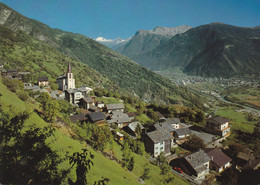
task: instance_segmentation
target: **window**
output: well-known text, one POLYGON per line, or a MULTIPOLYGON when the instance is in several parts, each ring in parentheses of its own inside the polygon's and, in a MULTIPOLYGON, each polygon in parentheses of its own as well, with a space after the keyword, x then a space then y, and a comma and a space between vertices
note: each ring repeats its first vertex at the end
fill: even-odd
POLYGON ((160 147, 160 150, 163 150, 163 147, 160 147))
POLYGON ((163 142, 161 142, 160 145, 163 145, 163 142))
POLYGON ((158 149, 158 147, 154 148, 157 149, 158 149))

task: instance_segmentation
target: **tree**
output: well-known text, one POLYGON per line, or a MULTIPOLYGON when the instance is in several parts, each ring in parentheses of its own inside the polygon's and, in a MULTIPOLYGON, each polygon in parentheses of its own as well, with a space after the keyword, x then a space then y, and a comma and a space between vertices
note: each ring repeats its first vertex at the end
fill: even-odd
POLYGON ((162 162, 164 163, 160 164, 161 174, 163 175, 167 174, 170 170, 171 168, 168 164, 167 162, 162 162))
POLYGON ((109 127, 105 126, 101 126, 103 127, 94 127, 92 132, 91 143, 94 149, 100 150, 103 151, 107 143, 109 143, 112 139, 112 135, 110 130, 109 127))
POLYGON ((68 168, 64 170, 58 169, 59 164, 64 160, 59 157, 56 152, 51 149, 46 143, 47 138, 53 135, 54 130, 50 127, 38 128, 31 127, 24 130, 24 122, 29 116, 28 112, 23 112, 16 115, 10 112, 5 114, 1 109, 0 124, 0 143, 1 147, 0 154, 0 182, 6 184, 61 184, 66 177, 69 171, 68 168))
POLYGON ((160 165, 166 162, 166 160, 165 156, 163 152, 161 152, 157 158, 157 163, 160 167, 160 165))
POLYGON ((127 142, 125 142, 123 146, 123 153, 122 158, 123 156, 122 161, 122 166, 125 167, 130 171, 132 171, 134 166, 134 159, 132 155, 131 156, 131 151, 127 142))
POLYGON ((135 134, 136 132, 137 137, 140 137, 142 132, 142 129, 140 123, 138 123, 135 129, 135 134))
POLYGON ((86 174, 88 173, 91 167, 91 165, 93 166, 94 164, 91 159, 94 159, 94 155, 86 149, 82 149, 83 151, 82 153, 76 152, 70 157, 69 156, 69 161, 72 166, 76 165, 76 171, 77 179, 75 183, 72 182, 72 180, 68 180, 70 181, 70 184, 80 185, 84 185, 87 184, 86 174), (88 160, 88 154, 90 158, 88 160))
POLYGON ((152 177, 148 174, 150 174, 150 167, 149 169, 148 164, 147 162, 144 166, 144 169, 142 175, 139 177, 143 180, 149 179, 152 177))
POLYGON ((202 148, 205 148, 205 143, 204 145, 203 140, 194 135, 192 135, 187 143, 184 143, 182 146, 187 149, 191 151, 196 151, 202 148))

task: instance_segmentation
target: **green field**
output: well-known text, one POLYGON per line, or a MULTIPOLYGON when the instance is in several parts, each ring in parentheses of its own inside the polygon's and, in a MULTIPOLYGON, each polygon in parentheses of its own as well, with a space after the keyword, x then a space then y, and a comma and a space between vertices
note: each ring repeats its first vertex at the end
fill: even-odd
POLYGON ((260 110, 260 89, 258 88, 251 88, 242 87, 238 88, 232 89, 229 91, 227 91, 227 94, 226 99, 228 99, 230 101, 238 103, 244 105, 260 110))

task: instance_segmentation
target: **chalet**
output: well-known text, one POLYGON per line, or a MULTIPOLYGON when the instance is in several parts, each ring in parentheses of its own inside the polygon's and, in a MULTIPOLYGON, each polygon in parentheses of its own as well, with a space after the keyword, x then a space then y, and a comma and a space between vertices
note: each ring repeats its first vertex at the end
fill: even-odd
POLYGON ((242 168, 250 163, 255 160, 255 157, 253 151, 251 149, 245 148, 245 149, 237 154, 236 159, 236 164, 237 164, 236 168, 239 170, 243 169, 242 168))
POLYGON ((127 114, 130 118, 134 119, 136 117, 136 113, 132 112, 128 112, 127 114))
POLYGON ((84 97, 82 93, 79 91, 76 90, 78 89, 69 89, 65 90, 65 99, 72 104, 78 104, 80 100, 80 99, 84 97))
POLYGON ((90 122, 97 124, 101 124, 105 123, 106 119, 106 116, 101 112, 93 112, 89 114, 88 115, 90 122))
POLYGON ((78 105, 79 103, 79 106, 87 110, 89 109, 91 105, 94 106, 95 104, 92 98, 90 97, 84 97, 80 99, 78 105))
POLYGON ((97 100, 96 105, 99 109, 103 111, 103 110, 105 106, 103 101, 98 101, 97 100))
POLYGON ((124 108, 125 108, 123 104, 124 103, 120 103, 116 104, 107 104, 106 107, 107 112, 110 113, 113 111, 119 111, 124 112, 124 108))
POLYGON ((191 133, 191 132, 189 128, 182 128, 174 130, 174 134, 175 140, 176 143, 181 144, 187 141, 191 133))
POLYGON ((162 151, 166 156, 171 154, 171 150, 173 139, 172 135, 168 132, 164 130, 155 130, 157 131, 149 132, 143 137, 145 146, 147 152, 151 153, 154 157, 158 157, 162 151))
POLYGON ((17 69, 13 69, 5 70, 3 69, 1 73, 2 78, 3 77, 12 78, 16 78, 20 79, 21 78, 19 74, 18 73, 17 69))
POLYGON ((209 118, 207 121, 206 128, 205 126, 205 131, 206 131, 213 134, 218 135, 222 137, 226 137, 230 135, 231 131, 230 133, 229 120, 227 120, 227 119, 220 116, 214 116, 216 117, 209 118))
POLYGON ((204 150, 211 159, 210 163, 210 167, 208 167, 212 170, 214 170, 219 173, 223 172, 225 169, 231 166, 231 163, 232 159, 230 158, 221 151, 221 149, 217 148, 206 148, 208 149, 204 149, 204 150))
POLYGON ((45 87, 49 85, 49 81, 48 77, 44 76, 45 77, 41 77, 39 78, 37 83, 39 87, 40 86, 45 87))
POLYGON ((132 122, 125 127, 124 126, 124 131, 131 135, 132 136, 136 136, 136 128, 139 123, 141 130, 145 129, 144 128, 141 123, 140 123, 137 121, 134 122, 132 122))
POLYGON ((174 136, 174 132, 175 130, 180 128, 180 120, 177 118, 169 118, 167 119, 166 119, 162 122, 156 123, 154 126, 156 130, 163 129, 164 129, 170 132, 172 136, 173 134, 174 136))
POLYGON ((128 125, 132 120, 132 118, 129 118, 127 114, 120 111, 113 111, 109 117, 109 120, 107 120, 108 123, 112 125, 117 125, 118 128, 122 128, 128 125))
POLYGON ((187 174, 191 176, 194 176, 194 179, 198 180, 199 179, 204 179, 207 174, 209 174, 209 169, 211 158, 202 150, 198 150, 200 151, 191 154, 185 157, 184 158, 184 163, 180 164, 182 165, 182 170, 187 174))
POLYGON ((116 138, 118 141, 122 141, 124 139, 124 135, 122 133, 118 132, 116 132, 116 138))
POLYGON ((86 121, 88 121, 88 119, 87 114, 77 114, 79 115, 74 115, 70 116, 70 120, 74 123, 78 122, 82 123, 86 121))
POLYGON ((165 118, 158 110, 157 112, 156 110, 155 115, 156 113, 160 121, 161 119, 161 121, 165 120, 165 118))

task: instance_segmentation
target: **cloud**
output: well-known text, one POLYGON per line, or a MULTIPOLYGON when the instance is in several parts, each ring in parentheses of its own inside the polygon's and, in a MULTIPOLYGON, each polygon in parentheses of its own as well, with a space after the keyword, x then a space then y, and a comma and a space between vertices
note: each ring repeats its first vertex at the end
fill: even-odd
POLYGON ((107 39, 102 37, 98 37, 94 40, 101 42, 109 42, 114 40, 111 39, 107 39))

